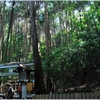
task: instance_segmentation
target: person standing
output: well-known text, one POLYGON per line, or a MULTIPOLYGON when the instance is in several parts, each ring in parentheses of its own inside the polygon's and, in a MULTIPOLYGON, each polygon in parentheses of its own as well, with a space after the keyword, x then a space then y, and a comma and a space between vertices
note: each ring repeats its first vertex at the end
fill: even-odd
POLYGON ((11 84, 7 84, 8 88, 7 95, 7 99, 13 99, 14 91, 12 87, 11 88, 11 84))

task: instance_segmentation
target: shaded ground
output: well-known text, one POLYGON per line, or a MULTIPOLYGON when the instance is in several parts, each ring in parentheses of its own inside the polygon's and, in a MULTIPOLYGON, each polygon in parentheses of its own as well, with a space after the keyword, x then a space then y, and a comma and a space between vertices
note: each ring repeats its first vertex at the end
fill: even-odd
MULTIPOLYGON (((97 80, 95 80, 90 83, 84 84, 78 85, 80 86, 73 86, 65 89, 65 93, 74 93, 78 92, 76 93, 81 92, 100 92, 100 78, 97 80)), ((59 93, 64 93, 62 89, 60 89, 56 92, 59 93)))
POLYGON ((77 92, 96 92, 100 91, 100 78, 99 80, 89 83, 78 86, 71 87, 65 90, 65 92, 69 93, 74 92, 72 93, 77 92))

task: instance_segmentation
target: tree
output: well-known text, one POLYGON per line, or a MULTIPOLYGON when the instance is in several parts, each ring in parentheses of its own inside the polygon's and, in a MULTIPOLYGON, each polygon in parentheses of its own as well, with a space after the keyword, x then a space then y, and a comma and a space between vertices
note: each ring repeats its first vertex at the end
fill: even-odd
POLYGON ((10 34, 12 31, 12 27, 13 17, 14 9, 15 1, 13 1, 12 4, 11 16, 9 24, 8 32, 6 44, 4 55, 4 61, 6 62, 10 60, 10 57, 8 60, 8 56, 7 53, 8 55, 7 49, 8 51, 8 43, 10 35, 10 34))
POLYGON ((2 14, 1 17, 1 32, 0 33, 1 33, 0 37, 1 49, 0 54, 1 56, 0 61, 3 61, 3 56, 4 44, 4 23, 5 11, 5 1, 4 1, 2 14))
POLYGON ((43 79, 43 73, 41 61, 40 56, 38 50, 38 41, 37 36, 36 25, 35 21, 36 13, 35 2, 33 1, 29 1, 30 10, 30 14, 31 26, 31 30, 32 40, 33 54, 34 60, 35 74, 35 93, 38 94, 44 94, 45 93, 45 89, 43 79))
MULTIPOLYGON (((46 45, 46 54, 49 55, 50 55, 51 47, 51 41, 50 28, 49 18, 48 11, 48 6, 47 8, 48 4, 46 0, 45 3, 45 31, 46 45)), ((47 79, 46 92, 49 93, 50 93, 50 92, 52 88, 51 78, 49 72, 47 72, 47 79)), ((48 70, 50 67, 50 62, 51 61, 47 60, 47 64, 48 70)))

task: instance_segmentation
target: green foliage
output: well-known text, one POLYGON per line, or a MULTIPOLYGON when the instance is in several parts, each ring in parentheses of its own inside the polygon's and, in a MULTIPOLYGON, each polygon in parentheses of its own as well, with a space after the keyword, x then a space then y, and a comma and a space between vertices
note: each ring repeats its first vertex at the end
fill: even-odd
MULTIPOLYGON (((48 13, 50 29, 51 39, 51 43, 52 47, 49 55, 46 55, 46 46, 45 39, 40 40, 40 45, 39 49, 42 60, 42 63, 44 71, 48 72, 53 79, 54 82, 57 82, 58 85, 62 87, 65 82, 67 84, 68 79, 69 80, 73 81, 67 86, 71 86, 74 82, 75 81, 73 77, 76 72, 76 70, 82 70, 83 68, 87 68, 96 67, 96 71, 100 69, 99 65, 100 65, 100 36, 100 5, 99 7, 100 2, 86 1, 50 1, 46 4, 48 4, 48 13), (49 62, 50 63, 50 67, 48 69, 47 63, 49 62)), ((31 43, 30 35, 29 8, 27 8, 27 2, 17 1, 16 2, 14 8, 14 15, 12 33, 10 36, 8 45, 9 49, 11 46, 11 61, 19 61, 19 59, 23 59, 27 58, 27 61, 33 61, 33 56, 31 48, 32 48, 31 43), (25 52, 26 46, 27 44, 27 48, 28 54, 27 52, 28 57, 25 56, 25 52), (27 24, 28 30, 26 30, 26 26, 24 26, 26 20, 27 20, 27 24), (27 32, 28 41, 26 45, 26 42, 26 34, 27 32)), ((38 2, 40 8, 36 9, 36 22, 40 22, 38 24, 38 28, 42 30, 38 34, 44 37, 44 29, 45 17, 44 2, 38 2)), ((4 25, 4 40, 3 44, 5 49, 6 45, 6 39, 8 32, 10 18, 11 10, 11 3, 13 2, 9 2, 10 4, 8 7, 7 4, 5 8, 4 25)), ((0 3, 0 7, 4 4, 0 3)))
POLYGON ((98 92, 100 91, 100 87, 98 87, 95 89, 97 93, 98 92))
POLYGON ((33 53, 31 52, 29 52, 28 57, 28 61, 33 61, 33 53))
MULTIPOLYGON (((76 16, 72 15, 72 16, 70 15, 66 16, 66 20, 68 17, 70 21, 71 20, 72 27, 71 28, 69 31, 64 30, 64 27, 62 32, 62 30, 57 30, 57 33, 52 36, 52 40, 56 45, 53 47, 51 52, 50 55, 45 57, 45 61, 43 61, 44 70, 51 74, 52 79, 53 77, 54 82, 57 82, 60 78, 59 84, 62 86, 60 82, 62 81, 66 83, 67 83, 66 77, 67 78, 72 79, 74 84, 75 79, 74 81, 73 77, 75 72, 76 74, 76 70, 81 70, 88 67, 91 68, 92 66, 96 66, 97 69, 99 69, 99 61, 98 63, 99 57, 100 46, 99 41, 100 37, 99 34, 100 26, 98 20, 99 12, 100 8, 96 6, 92 1, 92 3, 86 2, 74 2, 70 5, 74 5, 75 6, 67 6, 63 9, 62 10, 69 12, 77 9, 78 13, 76 16), (47 62, 50 62, 50 66, 49 68, 46 66, 47 62), (88 5, 89 9, 87 7, 85 12, 85 10, 84 10, 88 5), (80 7, 75 5, 78 5, 77 4, 81 5, 80 7), (83 11, 79 12, 79 10, 80 9, 83 11), (62 39, 63 41, 62 45, 61 46, 62 39), (99 9, 96 9, 97 8, 99 9)), ((56 18, 56 13, 55 15, 52 13, 53 18, 56 18)), ((67 5, 67 3, 64 4, 67 5)))
POLYGON ((46 46, 44 42, 41 42, 40 45, 40 52, 41 58, 45 58, 44 57, 46 54, 46 46))

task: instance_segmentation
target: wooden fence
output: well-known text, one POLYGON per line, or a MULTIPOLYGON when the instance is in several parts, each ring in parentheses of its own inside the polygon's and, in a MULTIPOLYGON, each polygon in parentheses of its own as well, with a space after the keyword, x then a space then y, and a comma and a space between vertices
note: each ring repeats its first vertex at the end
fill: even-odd
POLYGON ((100 93, 98 92, 92 92, 88 93, 89 92, 85 93, 73 93, 59 94, 54 94, 50 95, 50 94, 36 95, 31 98, 34 99, 100 99, 100 93))

